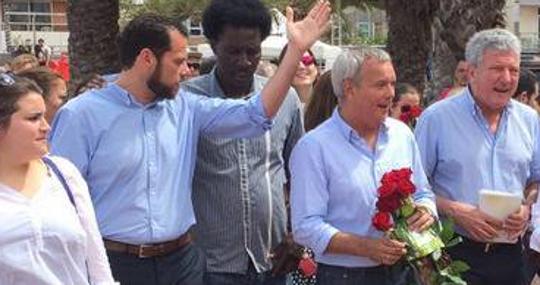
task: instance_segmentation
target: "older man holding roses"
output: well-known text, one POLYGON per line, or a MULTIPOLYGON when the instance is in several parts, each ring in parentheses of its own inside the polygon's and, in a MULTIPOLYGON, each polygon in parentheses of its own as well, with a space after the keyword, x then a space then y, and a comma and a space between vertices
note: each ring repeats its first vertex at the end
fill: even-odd
POLYGON ((290 164, 291 176, 291 205, 293 234, 296 241, 313 249, 318 266, 317 278, 319 284, 406 284, 406 271, 398 266, 393 266, 406 252, 405 244, 387 237, 373 225, 372 221, 383 226, 390 222, 387 216, 380 219, 374 217, 377 211, 378 189, 385 174, 400 169, 411 169, 409 175, 415 187, 411 215, 407 221, 410 230, 421 232, 430 227, 436 214, 434 195, 430 189, 420 161, 420 157, 413 134, 405 124, 387 116, 393 98, 396 76, 389 56, 384 50, 368 48, 360 50, 343 52, 336 60, 332 70, 332 84, 339 103, 331 118, 303 137, 293 151, 290 164))

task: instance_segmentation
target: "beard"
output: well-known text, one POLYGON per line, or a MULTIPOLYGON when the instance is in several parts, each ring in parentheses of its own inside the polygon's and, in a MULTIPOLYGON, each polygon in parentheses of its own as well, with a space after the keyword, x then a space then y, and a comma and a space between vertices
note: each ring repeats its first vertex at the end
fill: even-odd
POLYGON ((149 80, 147 81, 147 85, 150 90, 155 94, 157 99, 173 99, 176 95, 180 86, 179 82, 172 86, 168 86, 160 80, 162 72, 162 68, 161 61, 159 61, 155 71, 153 73, 149 80))

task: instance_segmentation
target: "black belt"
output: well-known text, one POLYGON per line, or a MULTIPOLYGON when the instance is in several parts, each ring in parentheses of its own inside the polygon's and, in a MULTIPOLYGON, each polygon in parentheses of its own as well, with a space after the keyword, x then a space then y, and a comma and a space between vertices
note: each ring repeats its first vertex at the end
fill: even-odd
POLYGON ((494 250, 502 248, 520 247, 522 246, 521 239, 520 237, 517 242, 512 244, 513 243, 489 243, 476 241, 464 236, 460 235, 463 241, 462 244, 468 246, 475 248, 481 249, 486 253, 491 251, 494 250))

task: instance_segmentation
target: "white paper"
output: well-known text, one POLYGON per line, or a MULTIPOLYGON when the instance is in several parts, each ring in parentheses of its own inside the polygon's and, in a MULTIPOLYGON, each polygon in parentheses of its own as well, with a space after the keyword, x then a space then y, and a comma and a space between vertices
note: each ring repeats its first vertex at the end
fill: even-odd
MULTIPOLYGON (((479 207, 481 211, 492 217, 502 221, 506 219, 511 214, 519 210, 521 206, 522 196, 521 194, 496 191, 494 190, 482 189, 479 193, 479 207)), ((498 237, 494 238, 491 242, 496 243, 515 243, 517 240, 509 240, 505 231, 500 231, 498 237)))

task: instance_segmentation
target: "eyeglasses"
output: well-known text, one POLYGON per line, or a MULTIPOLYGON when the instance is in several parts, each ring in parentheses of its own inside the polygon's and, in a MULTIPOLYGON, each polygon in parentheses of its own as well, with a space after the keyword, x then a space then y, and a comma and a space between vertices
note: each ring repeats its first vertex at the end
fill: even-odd
POLYGON ((306 55, 303 55, 301 60, 299 61, 302 62, 304 66, 308 66, 314 63, 315 61, 315 57, 309 54, 304 54, 306 55))
POLYGON ((0 76, 0 87, 5 87, 12 86, 14 83, 15 85, 15 79, 10 74, 6 73, 1 73, 0 76))

